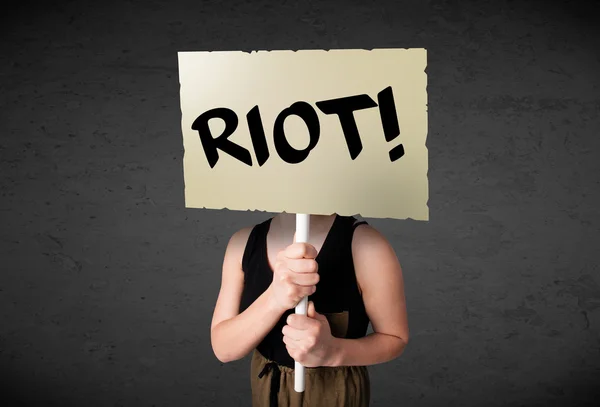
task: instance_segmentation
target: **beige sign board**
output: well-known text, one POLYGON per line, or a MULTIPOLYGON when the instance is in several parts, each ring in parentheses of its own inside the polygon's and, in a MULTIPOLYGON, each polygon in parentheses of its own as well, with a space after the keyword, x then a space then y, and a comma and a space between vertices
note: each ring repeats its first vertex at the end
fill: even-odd
POLYGON ((426 49, 375 49, 371 50, 343 50, 178 52, 184 152, 185 205, 189 208, 200 208, 319 214, 361 215, 365 217, 428 220, 428 182, 426 49))

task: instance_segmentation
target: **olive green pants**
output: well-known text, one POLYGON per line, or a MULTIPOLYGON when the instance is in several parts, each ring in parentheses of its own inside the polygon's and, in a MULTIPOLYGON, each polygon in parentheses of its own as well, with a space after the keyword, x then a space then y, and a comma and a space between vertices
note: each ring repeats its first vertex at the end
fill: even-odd
POLYGON ((279 365, 267 359, 259 352, 255 350, 252 357, 251 370, 252 407, 368 407, 370 399, 370 381, 367 368, 363 366, 305 368, 305 392, 299 393, 294 390, 294 369, 279 365))

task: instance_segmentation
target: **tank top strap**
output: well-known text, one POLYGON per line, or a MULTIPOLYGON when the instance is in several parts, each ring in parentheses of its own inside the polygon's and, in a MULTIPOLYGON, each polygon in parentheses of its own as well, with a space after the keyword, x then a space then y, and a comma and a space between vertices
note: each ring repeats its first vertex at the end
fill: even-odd
POLYGON ((351 247, 351 240, 356 219, 350 216, 337 215, 336 220, 324 245, 318 259, 321 278, 317 290, 312 297, 316 305, 325 312, 329 313, 349 311, 354 299, 355 286, 353 261, 351 247))
POLYGON ((349 311, 350 315, 347 329, 346 338, 359 338, 364 336, 368 327, 369 321, 359 288, 354 266, 352 248, 352 244, 355 231, 357 227, 369 223, 360 216, 348 216, 344 222, 345 226, 343 231, 344 235, 341 241, 342 247, 339 248, 343 254, 339 277, 344 289, 345 305, 349 311))
POLYGON ((368 222, 363 218, 359 215, 356 215, 351 217, 353 219, 352 230, 354 231, 355 228, 363 224, 368 224, 368 222))
POLYGON ((338 229, 336 239, 339 245, 339 250, 342 250, 347 253, 346 256, 349 256, 348 260, 352 262, 351 252, 352 242, 355 230, 358 226, 369 223, 360 216, 354 215, 356 216, 343 216, 341 223, 344 225, 338 229))
POLYGON ((239 312, 241 313, 251 305, 267 288, 272 280, 272 276, 265 269, 263 261, 265 256, 264 252, 266 249, 266 235, 268 230, 268 226, 271 219, 268 219, 254 226, 249 234, 242 259, 242 271, 244 275, 244 287, 241 298, 239 312))
POLYGON ((250 266, 256 256, 262 255, 262 250, 266 250, 266 236, 268 231, 268 227, 272 219, 271 217, 253 227, 249 235, 244 251, 242 261, 242 268, 245 274, 247 273, 255 268, 250 266))

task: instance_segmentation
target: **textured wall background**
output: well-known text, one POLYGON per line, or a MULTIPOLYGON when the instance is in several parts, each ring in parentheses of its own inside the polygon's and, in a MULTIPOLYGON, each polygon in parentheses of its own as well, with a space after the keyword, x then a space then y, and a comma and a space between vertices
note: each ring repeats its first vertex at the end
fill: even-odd
POLYGON ((177 1, 121 1, 19 2, 3 10, 0 40, 0 172, 1 184, 0 365, 3 405, 14 406, 249 406, 249 360, 221 366, 210 349, 209 324, 219 285, 221 260, 228 237, 237 229, 266 218, 269 214, 184 209, 177 50, 426 47, 429 55, 430 222, 372 220, 393 243, 405 272, 412 340, 401 359, 372 369, 374 406, 575 406, 593 402, 592 385, 600 383, 600 278, 598 274, 599 190, 600 107, 598 31, 592 20, 593 2, 491 1, 299 1, 177 1))

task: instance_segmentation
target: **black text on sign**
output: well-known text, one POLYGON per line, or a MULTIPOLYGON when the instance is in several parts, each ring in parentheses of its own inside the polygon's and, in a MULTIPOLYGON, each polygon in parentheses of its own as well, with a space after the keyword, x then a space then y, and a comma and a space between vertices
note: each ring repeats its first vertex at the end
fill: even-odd
MULTIPOLYGON (((378 107, 386 141, 389 142, 397 138, 400 134, 392 88, 388 87, 378 93, 376 102, 366 94, 357 95, 316 102, 316 106, 325 114, 334 114, 338 116, 350 156, 353 161, 358 157, 363 148, 358 128, 354 116, 354 111, 378 107)), ((278 155, 281 159, 290 164, 298 164, 305 160, 318 143, 320 135, 320 125, 317 113, 309 103, 299 100, 279 113, 273 125, 273 142, 278 155), (306 148, 298 150, 289 144, 284 131, 284 123, 287 117, 296 115, 303 120, 307 127, 310 141, 306 148)), ((219 159, 219 150, 250 166, 253 166, 251 153, 245 148, 228 139, 237 128, 239 120, 235 112, 230 109, 221 107, 208 110, 196 118, 191 127, 193 130, 197 130, 210 167, 214 168, 219 159), (212 135, 208 123, 213 118, 220 118, 225 122, 225 128, 217 138, 212 135)), ((254 106, 246 115, 248 127, 258 165, 262 166, 270 156, 263 124, 258 106, 254 106)), ((392 163, 404 155, 404 145, 400 144, 389 150, 389 157, 392 163)))

